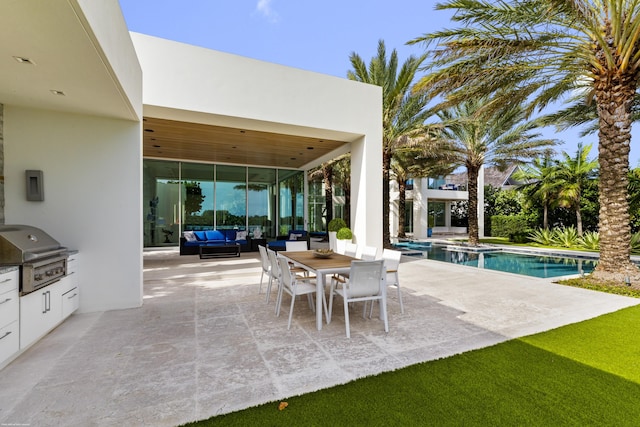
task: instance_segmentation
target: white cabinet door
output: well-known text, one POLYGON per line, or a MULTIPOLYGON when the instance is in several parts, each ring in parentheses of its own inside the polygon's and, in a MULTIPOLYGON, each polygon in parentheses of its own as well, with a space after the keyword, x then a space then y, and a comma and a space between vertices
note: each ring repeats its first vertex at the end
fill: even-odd
POLYGON ((20 298, 20 348, 22 349, 27 347, 40 338, 60 322, 62 313, 60 301, 61 296, 60 287, 60 282, 58 282, 31 293, 20 298))
POLYGON ((15 321, 4 327, 0 327, 0 367, 3 366, 3 362, 4 362, 19 351, 19 322, 15 321))

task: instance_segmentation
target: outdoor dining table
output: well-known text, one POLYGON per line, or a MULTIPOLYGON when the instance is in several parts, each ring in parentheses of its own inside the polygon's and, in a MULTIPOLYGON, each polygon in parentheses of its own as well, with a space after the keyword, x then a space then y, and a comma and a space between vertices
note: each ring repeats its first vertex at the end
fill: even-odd
POLYGON ((303 268, 316 276, 316 325, 318 330, 322 330, 322 297, 324 290, 326 276, 332 274, 348 273, 351 266, 351 262, 358 259, 353 257, 336 253, 328 258, 320 258, 315 256, 313 250, 307 251, 293 251, 279 252, 278 255, 284 257, 297 266, 303 268))

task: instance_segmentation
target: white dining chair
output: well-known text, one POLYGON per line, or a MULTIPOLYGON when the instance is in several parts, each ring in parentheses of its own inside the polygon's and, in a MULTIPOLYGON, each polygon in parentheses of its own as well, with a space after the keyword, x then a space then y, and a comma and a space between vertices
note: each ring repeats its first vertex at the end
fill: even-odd
POLYGON ((308 250, 307 243, 306 241, 286 241, 285 244, 286 251, 306 251, 308 250))
MULTIPOLYGON (((331 319, 332 315, 334 293, 342 296, 343 300, 345 320, 346 336, 350 339, 349 302, 370 302, 380 301, 381 317, 384 323, 385 332, 389 331, 387 314, 386 291, 386 287, 384 284, 384 260, 377 260, 375 261, 352 261, 349 276, 349 281, 343 284, 342 288, 337 288, 332 284, 330 294, 328 316, 328 323, 331 319)), ((366 309, 366 305, 363 314, 363 318, 365 317, 366 309)))
POLYGON ((267 254, 267 250, 265 246, 259 244, 258 248, 260 256, 261 261, 261 265, 262 271, 260 280, 259 295, 261 292, 263 281, 265 275, 269 280, 270 276, 270 271, 271 267, 269 259, 267 254))
POLYGON ((364 245, 361 250, 360 254, 358 258, 365 261, 371 261, 376 260, 377 255, 378 251, 376 247, 364 245))
POLYGON ((387 286, 395 287, 397 290, 397 297, 400 305, 401 313, 404 313, 404 309, 401 290, 399 280, 398 271, 402 254, 400 251, 389 249, 384 249, 382 255, 387 273, 386 278, 387 286))
POLYGON ((280 271, 279 266, 277 260, 277 256, 276 252, 270 249, 266 248, 266 250, 270 265, 269 274, 269 282, 267 287, 266 296, 266 302, 269 302, 270 294, 274 281, 276 284, 276 292, 279 288, 280 284, 280 271))
MULTIPOLYGON (((316 293, 316 284, 307 278, 301 278, 297 276, 290 270, 288 261, 282 257, 278 257, 277 259, 281 273, 281 287, 280 285, 277 301, 276 313, 279 317, 282 300, 282 296, 286 291, 291 297, 291 303, 289 313, 288 325, 287 329, 290 329, 295 301, 298 295, 307 295, 311 309, 315 313, 315 306, 312 294, 316 293)), ((323 304, 325 315, 328 319, 328 314, 326 300, 324 292, 322 292, 323 304)))
POLYGON ((356 258, 357 252, 358 252, 358 248, 357 244, 351 242, 347 242, 345 246, 345 250, 344 255, 350 256, 351 257, 356 258))

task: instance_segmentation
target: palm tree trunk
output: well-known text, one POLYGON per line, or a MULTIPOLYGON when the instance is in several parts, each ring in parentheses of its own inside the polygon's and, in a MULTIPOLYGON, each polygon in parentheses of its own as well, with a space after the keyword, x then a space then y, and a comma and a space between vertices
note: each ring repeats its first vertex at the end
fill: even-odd
POLYGON ((582 221, 581 212, 579 204, 581 202, 577 201, 578 204, 575 210, 576 215, 576 219, 577 229, 578 236, 582 237, 583 235, 583 225, 582 221))
POLYGON ((390 188, 389 184, 390 176, 392 153, 388 150, 383 150, 383 181, 382 185, 383 197, 383 219, 382 223, 383 229, 382 235, 383 239, 383 248, 391 248, 390 235, 390 188))
POLYGON ((397 213, 398 221, 398 227, 397 238, 406 238, 405 229, 405 221, 406 199, 406 181, 403 179, 398 179, 399 194, 398 205, 398 215, 397 213))
POLYGON ((545 201, 543 204, 543 229, 548 230, 548 211, 549 205, 548 207, 548 202, 545 201))
POLYGON ((468 242, 470 246, 479 246, 478 206, 478 197, 477 193, 478 183, 478 174, 481 167, 471 164, 467 164, 468 190, 468 231, 469 235, 468 242))
POLYGON ((594 274, 595 278, 623 281, 625 276, 638 276, 640 272, 630 259, 630 220, 627 193, 631 131, 631 112, 636 86, 632 81, 620 81, 625 77, 617 77, 607 81, 603 78, 595 84, 597 105, 599 116, 599 155, 600 171, 599 190, 600 208, 599 215, 600 259, 594 274))
POLYGON ((332 187, 333 181, 333 166, 330 164, 326 164, 322 166, 323 177, 325 190, 325 199, 326 221, 326 227, 329 223, 333 218, 333 191, 332 187))

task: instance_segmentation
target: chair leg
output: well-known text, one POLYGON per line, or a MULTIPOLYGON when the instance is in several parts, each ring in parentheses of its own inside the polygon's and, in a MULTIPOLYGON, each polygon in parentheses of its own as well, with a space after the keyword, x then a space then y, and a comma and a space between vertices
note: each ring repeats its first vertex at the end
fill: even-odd
POLYGON ((401 310, 401 313, 404 314, 404 309, 402 297, 401 289, 400 289, 398 273, 396 271, 395 276, 395 282, 397 289, 397 295, 399 302, 401 310))
MULTIPOLYGON (((333 282, 332 281, 330 289, 329 302, 329 307, 327 317, 327 323, 328 325, 331 321, 333 305, 334 297, 334 290, 335 290, 333 282)), ((326 300, 325 303, 326 305, 326 300)))
POLYGON ((386 298, 383 297, 380 302, 381 315, 382 315, 384 323, 385 330, 388 334, 389 330, 388 322, 387 307, 386 298))
POLYGON ((346 330, 346 334, 347 338, 350 338, 350 333, 349 316, 349 312, 348 303, 346 298, 343 298, 344 302, 345 323, 346 330))
POLYGON ((270 294, 272 286, 273 278, 270 274, 269 277, 269 281, 267 286, 266 295, 266 303, 268 303, 269 302, 270 294))
POLYGON ((283 288, 279 286, 278 287, 276 302, 276 315, 279 316, 282 302, 283 288))
POLYGON ((293 310, 294 308, 295 300, 296 294, 292 295, 292 299, 291 303, 289 316, 288 325, 287 329, 290 330, 291 323, 292 319, 293 310))

